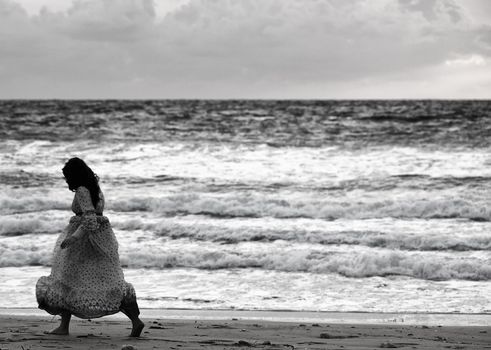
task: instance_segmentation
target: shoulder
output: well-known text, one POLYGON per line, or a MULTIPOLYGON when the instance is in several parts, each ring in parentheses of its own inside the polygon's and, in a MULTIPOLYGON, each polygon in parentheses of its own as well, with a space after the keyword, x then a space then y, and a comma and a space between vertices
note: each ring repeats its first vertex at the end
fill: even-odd
MULTIPOLYGON (((80 198, 91 198, 91 193, 87 187, 83 186, 80 186, 76 189, 75 194, 76 196, 80 198)), ((103 191, 99 191, 99 199, 103 199, 104 198, 102 192, 103 191)))
POLYGON ((90 200, 91 202, 91 195, 89 189, 83 186, 81 186, 77 188, 75 192, 75 196, 79 201, 86 201, 90 200))
POLYGON ((90 191, 84 186, 80 186, 75 190, 76 194, 85 195, 90 195, 90 191))
POLYGON ((93 205, 90 192, 86 187, 82 186, 81 186, 76 189, 76 193, 75 196, 76 200, 82 209, 83 210, 92 210, 93 206, 93 205))

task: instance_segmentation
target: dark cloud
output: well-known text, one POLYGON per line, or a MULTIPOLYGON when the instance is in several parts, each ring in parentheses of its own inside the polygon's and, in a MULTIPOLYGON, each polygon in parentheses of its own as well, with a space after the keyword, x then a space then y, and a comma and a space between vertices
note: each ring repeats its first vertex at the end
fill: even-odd
MULTIPOLYGON (((489 71, 490 27, 474 22, 456 2, 449 0, 351 0, 214 0, 192 0, 163 17, 157 17, 153 0, 77 0, 67 12, 52 12, 46 9, 31 17, 14 1, 0 0, 0 89, 0 94, 6 97, 37 97, 104 97, 288 97, 312 94, 316 97, 333 92, 343 96, 359 89, 363 82, 373 81, 381 86, 399 86, 401 97, 406 93, 404 89, 416 84, 415 77, 434 77, 436 82, 446 61, 472 55, 479 55, 485 63, 478 68, 489 71)), ((382 98, 386 88, 380 88, 379 92, 382 98)))
POLYGON ((148 34, 148 28, 155 19, 155 12, 152 0, 101 0, 97 1, 87 0, 77 0, 67 12, 62 21, 62 25, 61 29, 67 34, 82 40, 111 41, 133 41, 139 39, 148 34))
POLYGON ((410 11, 415 12, 419 12, 429 21, 433 21, 437 19, 442 15, 446 15, 455 23, 460 21, 463 19, 460 8, 453 1, 449 0, 399 0, 400 5, 404 8, 410 11))

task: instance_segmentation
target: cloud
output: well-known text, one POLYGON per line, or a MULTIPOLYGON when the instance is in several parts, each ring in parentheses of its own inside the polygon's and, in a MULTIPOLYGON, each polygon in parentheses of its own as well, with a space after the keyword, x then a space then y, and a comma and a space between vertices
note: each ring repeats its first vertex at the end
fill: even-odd
MULTIPOLYGON (((77 0, 65 11, 52 11, 47 7, 33 17, 14 1, 0 0, 0 96, 9 97, 238 97, 344 97, 354 90, 359 95, 377 93, 383 98, 388 86, 396 87, 400 97, 411 94, 410 88, 421 86, 413 77, 432 77, 437 82, 444 66, 459 66, 461 75, 481 59, 486 63, 491 55, 490 28, 470 16, 469 11, 451 0, 236 0, 174 0, 163 5, 150 0, 77 0), (378 88, 366 82, 379 84, 378 88)), ((489 74, 490 67, 486 64, 479 67, 489 74)), ((461 91, 456 84, 453 91, 461 91)), ((476 76, 469 70, 469 77, 476 76)))
POLYGON ((96 1, 90 0, 76 0, 67 12, 60 29, 65 33, 81 40, 114 41, 120 41, 135 40, 149 34, 146 29, 151 25, 155 18, 155 12, 152 0, 100 0, 96 1))
POLYGON ((482 66, 486 65, 486 60, 481 55, 473 54, 475 55, 471 55, 464 57, 446 60, 445 63, 447 66, 454 67, 478 66, 482 66))

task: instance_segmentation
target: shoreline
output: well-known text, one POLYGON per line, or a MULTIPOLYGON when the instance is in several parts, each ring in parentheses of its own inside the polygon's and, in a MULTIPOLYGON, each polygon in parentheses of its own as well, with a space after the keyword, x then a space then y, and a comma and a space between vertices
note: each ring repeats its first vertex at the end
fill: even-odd
POLYGON ((143 312, 142 319, 146 323, 141 338, 128 338, 131 327, 129 320, 106 317, 89 321, 74 318, 71 323, 69 336, 51 335, 43 333, 58 326, 60 317, 46 316, 30 316, 0 315, 0 349, 121 349, 127 344, 138 350, 151 349, 253 349, 352 349, 363 350, 383 348, 422 349, 467 349, 474 350, 491 349, 491 327, 461 326, 426 326, 395 324, 377 324, 282 322, 247 320, 206 320, 202 319, 190 320, 147 317, 143 312))
MULTIPOLYGON (((293 323, 297 322, 351 324, 366 324, 379 325, 394 324, 420 326, 438 326, 457 327, 476 326, 491 327, 491 314, 487 313, 477 314, 449 313, 411 313, 403 312, 399 313, 341 312, 277 310, 237 310, 215 309, 159 309, 141 308, 141 317, 150 319, 155 318, 174 320, 191 321, 195 320, 224 321, 230 320, 277 322, 293 323)), ((33 308, 0 308, 0 317, 24 317, 51 318, 55 317, 42 310, 33 308)), ((127 317, 121 313, 104 317, 109 320, 123 320, 127 317)))

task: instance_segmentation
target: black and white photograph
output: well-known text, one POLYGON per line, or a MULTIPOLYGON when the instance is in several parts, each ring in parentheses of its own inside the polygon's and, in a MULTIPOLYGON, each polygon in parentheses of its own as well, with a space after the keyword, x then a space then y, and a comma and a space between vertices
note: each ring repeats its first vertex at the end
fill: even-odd
POLYGON ((491 349, 491 0, 0 0, 0 350, 95 349, 139 350, 150 349, 359 349, 491 349))

